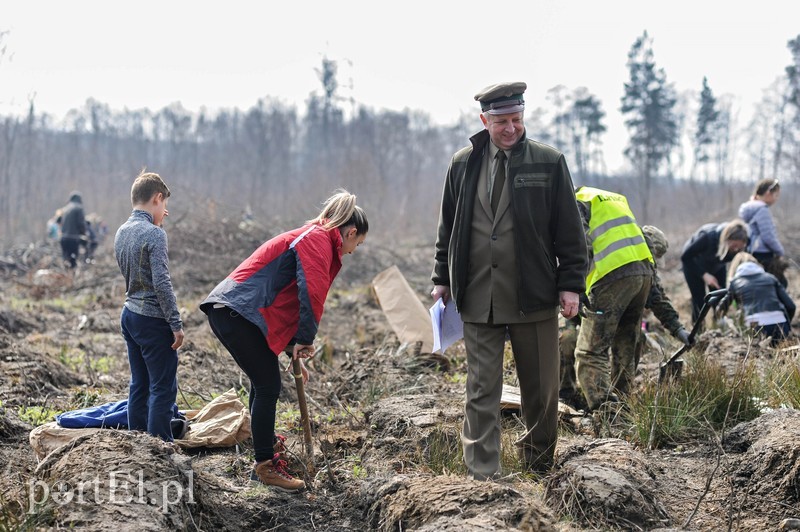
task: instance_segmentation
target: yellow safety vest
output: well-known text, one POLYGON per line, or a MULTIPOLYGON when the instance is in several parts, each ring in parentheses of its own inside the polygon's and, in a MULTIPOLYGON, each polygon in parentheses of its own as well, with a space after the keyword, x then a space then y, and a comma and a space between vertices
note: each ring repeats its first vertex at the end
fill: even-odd
POLYGON ((590 187, 581 187, 576 193, 576 198, 580 201, 590 204, 591 214, 589 225, 589 237, 592 242, 594 260, 586 280, 586 292, 589 293, 594 283, 612 271, 626 264, 644 260, 654 262, 641 230, 636 221, 625 196, 616 193, 590 187))

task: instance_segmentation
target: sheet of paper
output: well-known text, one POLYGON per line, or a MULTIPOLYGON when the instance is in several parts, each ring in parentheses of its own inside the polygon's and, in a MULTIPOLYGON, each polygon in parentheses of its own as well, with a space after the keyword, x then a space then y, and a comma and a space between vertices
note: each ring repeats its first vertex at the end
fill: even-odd
POLYGON ((451 345, 463 337, 463 323, 452 299, 449 299, 446 305, 439 298, 430 309, 431 320, 433 331, 433 346, 432 353, 441 350, 442 354, 451 345))

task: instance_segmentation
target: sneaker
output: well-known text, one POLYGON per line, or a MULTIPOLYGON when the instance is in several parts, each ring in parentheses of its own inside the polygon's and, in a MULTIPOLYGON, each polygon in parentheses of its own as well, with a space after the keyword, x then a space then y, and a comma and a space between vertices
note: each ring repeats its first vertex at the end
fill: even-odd
POLYGON ((255 464, 254 469, 258 482, 265 485, 271 486, 279 490, 286 492, 297 492, 303 490, 306 486, 304 481, 295 478, 290 475, 286 469, 286 462, 280 459, 277 453, 272 460, 268 460, 255 464))

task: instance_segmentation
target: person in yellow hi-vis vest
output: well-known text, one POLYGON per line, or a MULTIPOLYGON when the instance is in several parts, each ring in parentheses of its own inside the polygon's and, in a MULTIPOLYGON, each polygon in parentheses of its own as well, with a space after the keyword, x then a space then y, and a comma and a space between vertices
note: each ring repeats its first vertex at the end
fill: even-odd
POLYGON ((654 261, 641 229, 637 223, 624 195, 591 187, 579 187, 575 194, 583 218, 591 262, 586 282, 589 307, 582 320, 575 352, 577 380, 590 410, 595 410, 604 403, 618 401, 620 394, 627 394, 636 370, 635 351, 642 317, 654 273, 654 261))

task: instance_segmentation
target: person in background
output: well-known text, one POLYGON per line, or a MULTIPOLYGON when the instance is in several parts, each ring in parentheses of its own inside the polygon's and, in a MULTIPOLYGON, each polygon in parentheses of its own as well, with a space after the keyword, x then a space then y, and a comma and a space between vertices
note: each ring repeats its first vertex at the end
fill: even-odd
POLYGON ((98 245, 97 235, 95 229, 95 227, 91 220, 87 218, 86 221, 86 234, 84 239, 81 244, 85 247, 84 260, 87 264, 93 262, 94 258, 94 253, 98 245))
POLYGON ((69 201, 65 206, 61 208, 61 214, 56 220, 61 228, 61 234, 60 243, 62 251, 62 257, 66 265, 70 268, 75 268, 80 251, 80 246, 83 241, 86 230, 85 214, 80 193, 78 191, 74 191, 70 194, 69 201))
POLYGON ((641 229, 638 225, 624 195, 591 187, 581 187, 575 192, 585 229, 587 242, 590 246, 590 269, 586 280, 588 301, 586 314, 582 317, 575 352, 575 369, 578 383, 590 411, 597 410, 603 403, 619 401, 620 395, 628 394, 635 375, 637 340, 641 330, 642 316, 654 275, 654 261, 641 229))
POLYGON ((688 346, 689 340, 689 334, 681 322, 678 314, 662 286, 660 277, 658 273, 658 262, 668 251, 669 243, 664 233, 657 227, 650 225, 644 225, 642 231, 646 242, 654 259, 654 275, 645 308, 651 310, 660 323, 677 339, 688 346))
POLYGON ((342 265, 342 255, 351 254, 365 241, 369 227, 365 212, 356 203, 356 196, 343 190, 326 199, 320 214, 301 227, 276 236, 264 243, 217 285, 199 307, 207 315, 211 329, 249 379, 251 383, 249 397, 252 435, 255 457, 251 479, 287 492, 295 492, 306 488, 303 480, 295 478, 286 470, 286 461, 281 458, 283 443, 275 434, 276 405, 281 388, 281 373, 277 356, 291 344, 292 358, 299 359, 304 382, 309 378, 303 360, 314 355, 314 342, 327 294, 342 265))
POLYGON ((184 331, 169 272, 167 236, 161 225, 168 213, 167 206, 170 190, 158 174, 142 171, 135 179, 131 189, 132 212, 129 218, 116 232, 114 243, 115 257, 126 282, 126 298, 121 315, 121 330, 126 342, 131 373, 128 401, 128 425, 130 430, 145 431, 168 442, 174 441, 171 426, 177 392, 178 350, 184 342, 184 331))
POLYGON ((758 260, 750 253, 740 252, 731 261, 729 272, 731 279, 728 288, 728 293, 720 304, 720 312, 725 313, 731 301, 736 301, 742 313, 745 324, 755 329, 760 334, 771 339, 771 345, 775 346, 788 337, 791 329, 790 323, 796 313, 796 305, 776 277, 766 272, 758 260))
POLYGON ((741 219, 748 224, 750 239, 748 250, 763 266, 766 271, 776 276, 783 286, 787 287, 788 283, 784 272, 788 265, 784 257, 785 251, 778 237, 777 231, 769 208, 778 201, 781 189, 778 179, 767 178, 759 181, 756 185, 750 200, 741 204, 738 214, 741 219))
MULTIPOLYGON (((664 233, 657 227, 650 225, 644 225, 642 231, 646 242, 654 259, 654 273, 649 294, 644 309, 649 309, 662 325, 666 329, 677 339, 686 345, 690 345, 689 333, 681 322, 678 314, 663 287, 658 272, 658 262, 668 251, 669 243, 664 233)), ((645 342, 644 331, 642 331, 637 342, 637 366, 644 348, 645 342)))
POLYGON ((586 245, 571 178, 563 153, 526 137, 523 94, 528 86, 522 82, 492 84, 474 95, 481 108, 480 116, 484 129, 470 138, 471 145, 453 154, 444 182, 435 248, 432 299, 453 299, 462 319, 468 367, 462 443, 464 460, 469 478, 483 480, 495 478, 500 472, 500 408, 505 340, 509 335, 520 387, 522 414, 526 430, 516 443, 525 467, 539 474, 552 468, 557 440, 559 368, 558 341, 558 308, 564 318, 572 318, 578 312, 579 294, 584 291, 587 262, 586 245))
POLYGON ((692 303, 692 321, 696 322, 706 294, 707 288, 718 289, 726 286, 726 264, 730 262, 734 255, 746 248, 748 241, 748 230, 745 222, 740 219, 735 219, 729 222, 704 224, 685 242, 681 255, 683 273, 690 291, 692 303))

